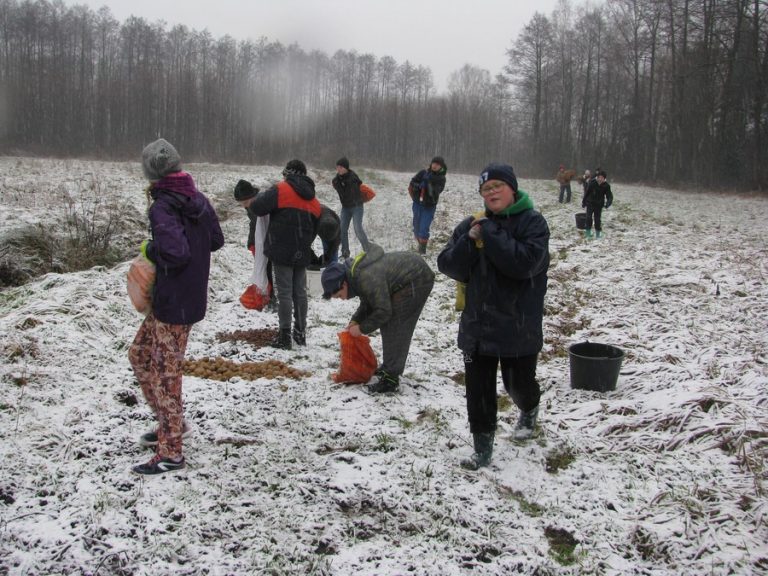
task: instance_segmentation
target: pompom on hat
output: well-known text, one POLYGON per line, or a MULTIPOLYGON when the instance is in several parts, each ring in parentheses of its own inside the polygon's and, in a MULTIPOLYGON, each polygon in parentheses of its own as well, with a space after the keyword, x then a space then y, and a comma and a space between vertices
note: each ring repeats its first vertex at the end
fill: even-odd
POLYGON ((478 183, 478 192, 484 183, 490 180, 496 180, 504 182, 507 184, 516 192, 518 191, 518 184, 512 166, 507 164, 494 163, 490 164, 481 172, 478 183))
POLYGON ((145 176, 148 180, 153 181, 159 180, 169 174, 181 171, 181 159, 176 149, 168 142, 165 139, 161 138, 145 146, 142 152, 142 168, 145 176))

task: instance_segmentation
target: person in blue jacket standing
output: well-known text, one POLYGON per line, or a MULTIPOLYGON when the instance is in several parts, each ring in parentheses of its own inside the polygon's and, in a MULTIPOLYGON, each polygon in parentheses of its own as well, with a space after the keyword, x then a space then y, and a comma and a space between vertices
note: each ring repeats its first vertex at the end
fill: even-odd
POLYGON ((463 467, 474 470, 489 464, 492 456, 497 419, 496 374, 500 365, 504 387, 520 411, 514 437, 523 440, 532 437, 537 420, 541 392, 535 376, 538 354, 543 345, 543 312, 549 262, 548 242, 550 234, 546 220, 535 208, 530 197, 519 188, 512 166, 505 164, 490 164, 481 172, 478 188, 484 202, 485 211, 464 219, 454 230, 450 239, 437 258, 438 269, 451 278, 466 285, 465 304, 460 320, 457 345, 463 352, 468 417, 474 445, 474 453, 460 463, 463 467))
POLYGON ((430 227, 435 215, 439 198, 445 187, 447 168, 445 161, 441 156, 435 156, 432 160, 429 167, 418 172, 410 181, 408 191, 412 201, 413 223, 413 232, 419 253, 426 254, 430 233, 430 227))

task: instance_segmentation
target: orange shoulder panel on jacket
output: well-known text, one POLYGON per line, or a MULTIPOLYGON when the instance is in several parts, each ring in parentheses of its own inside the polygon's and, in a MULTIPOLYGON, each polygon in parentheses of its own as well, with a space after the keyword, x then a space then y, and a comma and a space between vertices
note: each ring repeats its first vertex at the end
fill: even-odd
POLYGON ((278 192, 278 209, 292 208, 308 212, 319 218, 321 211, 321 207, 319 202, 316 197, 310 200, 302 198, 287 182, 283 181, 277 184, 278 192))

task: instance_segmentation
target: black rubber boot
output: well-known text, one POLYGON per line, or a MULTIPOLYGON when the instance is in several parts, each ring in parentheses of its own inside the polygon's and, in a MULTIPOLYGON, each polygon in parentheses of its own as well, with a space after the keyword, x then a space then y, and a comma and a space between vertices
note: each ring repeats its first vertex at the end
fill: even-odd
POLYGON ((290 329, 281 329, 277 337, 270 342, 269 346, 288 350, 292 350, 292 338, 290 329))
POLYGON ((419 254, 423 254, 422 255, 426 254, 427 250, 427 243, 425 242, 419 242, 418 250, 419 254))
POLYGON ((304 346, 306 345, 306 332, 298 330, 295 327, 292 334, 293 340, 297 345, 304 346))
POLYGON ((490 432, 486 433, 473 433, 474 453, 468 458, 462 459, 460 463, 463 468, 471 470, 475 470, 489 465, 492 457, 495 432, 490 432))

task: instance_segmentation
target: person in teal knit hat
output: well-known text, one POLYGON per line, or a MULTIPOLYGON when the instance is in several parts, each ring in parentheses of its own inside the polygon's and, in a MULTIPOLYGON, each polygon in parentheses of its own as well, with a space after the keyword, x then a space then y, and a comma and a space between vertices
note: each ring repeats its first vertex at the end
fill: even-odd
POLYGON ((538 355, 543 345, 543 313, 549 263, 549 228, 543 216, 536 210, 530 197, 519 188, 512 166, 505 164, 490 164, 481 172, 478 188, 484 202, 484 211, 464 219, 454 230, 450 239, 438 256, 437 263, 440 272, 465 285, 465 302, 460 321, 457 343, 463 354, 468 417, 474 445, 474 454, 460 462, 463 467, 474 470, 490 464, 497 421, 496 377, 500 365, 504 387, 520 411, 514 434, 514 439, 525 440, 533 435, 539 412, 540 389, 535 376, 538 355))

